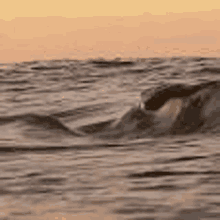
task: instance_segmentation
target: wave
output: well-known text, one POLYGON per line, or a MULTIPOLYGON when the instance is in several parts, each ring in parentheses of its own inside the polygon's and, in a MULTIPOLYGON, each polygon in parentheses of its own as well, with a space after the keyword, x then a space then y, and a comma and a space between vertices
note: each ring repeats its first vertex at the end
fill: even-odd
POLYGON ((83 126, 79 127, 74 130, 72 130, 59 121, 55 115, 45 116, 47 115, 28 114, 4 117, 0 117, 0 125, 2 126, 9 123, 20 122, 25 123, 34 127, 40 127, 40 129, 58 132, 76 137, 93 136, 97 138, 120 138, 125 136, 129 138, 142 138, 151 136, 170 135, 180 135, 198 132, 202 133, 207 132, 220 132, 220 81, 212 81, 195 85, 177 84, 165 86, 160 86, 153 90, 146 90, 141 93, 141 102, 139 106, 131 108, 127 113, 120 118, 83 126))
POLYGON ((218 67, 204 67, 198 70, 192 71, 192 73, 197 74, 206 73, 219 74, 220 72, 220 68, 218 67))
POLYGON ((60 65, 62 66, 41 66, 31 67, 32 70, 54 70, 67 69, 68 67, 64 65, 60 65))
POLYGON ((197 132, 220 132, 220 81, 212 81, 195 85, 177 84, 159 87, 152 91, 147 90, 141 93, 142 101, 138 107, 131 108, 128 112, 119 119, 109 123, 95 124, 77 129, 83 132, 92 132, 90 131, 98 132, 96 136, 103 138, 108 138, 110 137, 119 138, 123 136, 127 136, 130 138, 141 138, 149 136, 168 135, 179 135, 197 132))
POLYGON ((39 127, 43 130, 48 130, 61 131, 66 134, 70 134, 76 136, 81 136, 80 134, 73 131, 64 125, 56 118, 52 116, 41 115, 33 114, 25 114, 23 115, 18 115, 14 116, 2 117, 0 119, 0 125, 4 125, 10 123, 14 123, 19 121, 25 123, 34 127, 39 127))
POLYGON ((115 60, 111 61, 103 60, 93 60, 91 61, 90 62, 90 63, 96 65, 96 67, 103 68, 117 67, 130 66, 135 65, 135 63, 131 61, 121 61, 115 60))

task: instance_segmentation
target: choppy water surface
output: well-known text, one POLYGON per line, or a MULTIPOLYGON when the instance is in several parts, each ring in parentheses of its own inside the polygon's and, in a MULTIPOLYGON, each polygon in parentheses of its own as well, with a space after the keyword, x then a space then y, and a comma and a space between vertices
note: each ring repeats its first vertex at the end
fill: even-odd
POLYGON ((213 58, 156 58, 124 61, 116 60, 112 61, 98 60, 77 61, 73 60, 39 61, 0 65, 0 153, 0 219, 61 219, 124 219, 139 220, 162 219, 220 219, 220 184, 219 146, 220 142, 219 127, 209 132, 177 135, 166 135, 158 137, 147 137, 135 139, 125 137, 117 139, 102 139, 91 135, 81 136, 74 133, 77 127, 119 118, 133 106, 137 105, 141 99, 140 94, 145 90, 168 83, 195 84, 212 80, 220 81, 220 60, 213 58))

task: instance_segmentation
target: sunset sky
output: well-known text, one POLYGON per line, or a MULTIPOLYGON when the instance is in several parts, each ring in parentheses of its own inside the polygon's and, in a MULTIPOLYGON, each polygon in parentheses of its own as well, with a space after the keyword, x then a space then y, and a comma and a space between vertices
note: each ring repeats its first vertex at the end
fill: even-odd
POLYGON ((171 0, 156 0, 152 1, 144 0, 113 0, 109 1, 97 0, 82 0, 78 1, 68 0, 18 0, 1 0, 0 15, 0 62, 16 62, 33 60, 38 59, 58 59, 67 58, 82 59, 102 57, 109 59, 117 57, 122 57, 126 58, 133 57, 171 56, 181 55, 186 56, 220 56, 220 0, 201 1, 197 0, 187 0, 183 1, 171 0))

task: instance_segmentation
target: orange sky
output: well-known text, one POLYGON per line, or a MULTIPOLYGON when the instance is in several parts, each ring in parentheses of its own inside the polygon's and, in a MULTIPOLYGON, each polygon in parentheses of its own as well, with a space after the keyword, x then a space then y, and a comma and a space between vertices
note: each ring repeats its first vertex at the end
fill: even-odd
POLYGON ((174 0, 162 1, 158 0, 152 1, 143 0, 129 1, 119 1, 83 0, 73 4, 76 1, 65 0, 61 1, 41 0, 36 1, 24 0, 17 1, 9 0, 3 0, 4 7, 0 7, 0 62, 15 62, 44 59, 60 59, 64 58, 75 59, 82 59, 102 57, 109 59, 117 57, 123 57, 127 58, 132 57, 173 56, 179 55, 190 56, 220 56, 220 1, 195 1, 191 0, 179 1, 174 0))

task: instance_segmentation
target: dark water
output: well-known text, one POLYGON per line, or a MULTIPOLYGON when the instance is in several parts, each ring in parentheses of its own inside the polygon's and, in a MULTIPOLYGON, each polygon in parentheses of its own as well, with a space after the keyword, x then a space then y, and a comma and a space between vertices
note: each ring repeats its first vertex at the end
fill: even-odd
MULTIPOLYGON (((57 219, 62 220, 77 219, 126 219, 139 220, 162 219, 220 219, 220 184, 219 145, 220 141, 219 122, 219 107, 208 113, 206 126, 202 125, 203 129, 195 132, 170 132, 157 136, 146 133, 139 138, 139 130, 127 129, 130 122, 123 114, 132 116, 133 112, 126 114, 144 99, 146 94, 150 96, 155 92, 155 88, 161 88, 167 84, 176 84, 193 85, 220 80, 220 60, 213 58, 156 58, 124 61, 116 60, 112 61, 98 60, 77 61, 73 60, 39 61, 0 65, 0 155, 0 219, 57 219), (106 125, 117 132, 109 138, 101 138, 100 133, 106 125), (117 136, 119 130, 124 132, 122 136, 117 136), (97 126, 89 126, 95 122, 97 126), (215 117, 212 121, 208 119, 215 117)), ((198 111, 201 107, 197 102, 198 94, 184 99, 185 114, 180 113, 181 118, 187 116, 182 122, 185 127, 201 126, 195 123, 198 111), (194 122, 188 125, 191 112, 194 122)), ((145 102, 147 108, 157 115, 166 103, 157 106, 157 101, 145 102)), ((209 87, 201 94, 209 94, 210 88, 214 91, 212 95, 218 94, 219 87, 209 87)), ((140 113, 136 124, 140 121, 140 113)))

